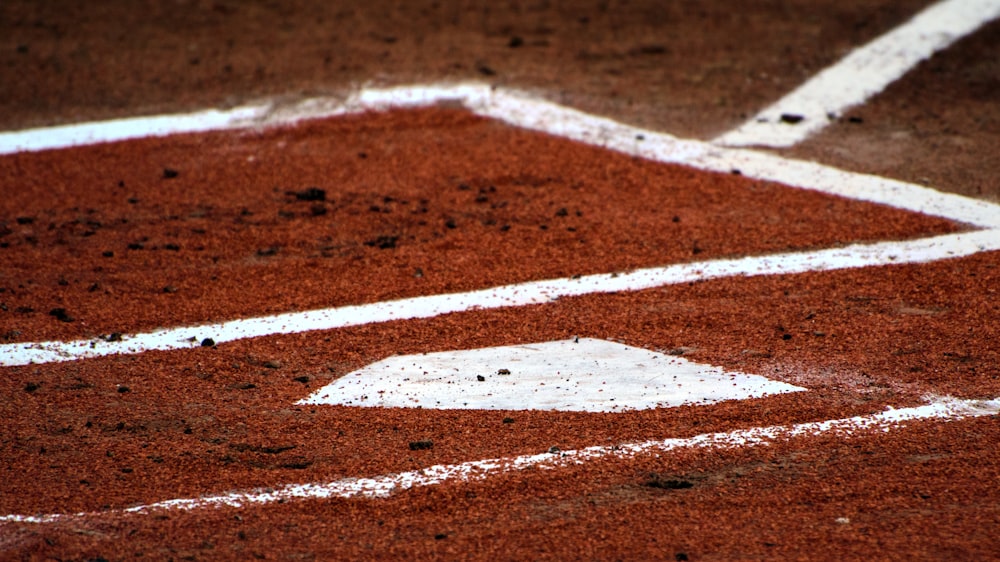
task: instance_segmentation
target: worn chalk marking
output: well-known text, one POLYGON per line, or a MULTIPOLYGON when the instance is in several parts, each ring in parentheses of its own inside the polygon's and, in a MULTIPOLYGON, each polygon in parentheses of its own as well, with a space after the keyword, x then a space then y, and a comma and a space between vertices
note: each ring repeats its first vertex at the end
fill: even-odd
POLYGON ((637 128, 554 104, 521 92, 474 84, 434 84, 382 89, 363 89, 344 100, 320 98, 278 107, 263 105, 174 116, 138 118, 0 134, 0 154, 29 150, 51 149, 155 135, 286 125, 303 120, 399 107, 421 107, 439 103, 462 104, 473 112, 517 126, 660 162, 684 164, 702 170, 728 173, 736 169, 745 176, 937 216, 988 230, 907 241, 860 244, 832 249, 647 268, 620 275, 613 273, 589 275, 579 279, 541 280, 456 294, 438 295, 269 316, 208 325, 165 329, 122 337, 120 342, 89 340, 0 344, 0 367, 192 347, 208 336, 220 343, 245 338, 339 328, 379 322, 428 317, 480 308, 510 307, 544 303, 561 297, 621 291, 634 291, 671 284, 730 276, 776 275, 906 263, 923 263, 1000 249, 1000 205, 875 176, 846 172, 825 166, 747 150, 730 149, 637 128))
POLYGON ((980 252, 1000 250, 1000 231, 984 230, 907 241, 852 245, 841 248, 680 264, 615 273, 527 282, 461 293, 434 295, 237 320, 213 324, 165 329, 121 337, 121 341, 87 340, 0 344, 0 367, 76 360, 118 354, 135 354, 153 350, 169 350, 197 347, 204 338, 212 338, 217 344, 248 338, 342 328, 384 322, 433 317, 454 312, 544 304, 561 298, 593 294, 635 291, 675 284, 734 276, 777 275, 887 265, 922 263, 972 255, 980 252))
POLYGON ((0 516, 0 523, 48 524, 62 521, 147 514, 166 511, 189 511, 207 508, 236 508, 296 500, 342 498, 385 498, 412 488, 435 485, 450 481, 470 482, 530 468, 551 469, 602 460, 626 459, 642 455, 656 455, 686 448, 721 450, 772 445, 797 438, 826 434, 833 434, 847 438, 873 431, 889 432, 911 421, 936 419, 946 421, 997 414, 1000 410, 1000 400, 969 400, 942 398, 923 406, 888 410, 878 414, 784 426, 774 426, 699 435, 688 438, 676 438, 608 446, 594 446, 581 449, 432 466, 423 469, 369 478, 346 478, 325 483, 292 484, 273 489, 230 492, 225 494, 195 498, 174 499, 117 510, 63 514, 24 515, 14 514, 0 516))
POLYGON ((899 27, 853 51, 834 65, 825 69, 780 100, 760 112, 743 125, 715 139, 715 143, 730 146, 755 146, 788 147, 798 143, 840 117, 846 109, 864 102, 901 77, 920 62, 1000 16, 1000 0, 946 0, 930 6, 899 27))

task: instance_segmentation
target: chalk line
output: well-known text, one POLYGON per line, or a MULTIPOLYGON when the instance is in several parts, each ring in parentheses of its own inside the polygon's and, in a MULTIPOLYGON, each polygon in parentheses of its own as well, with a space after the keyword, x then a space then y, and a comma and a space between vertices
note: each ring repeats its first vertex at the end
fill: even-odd
POLYGON ((163 329, 151 332, 121 336, 121 341, 87 340, 0 344, 0 367, 68 361, 118 354, 135 354, 153 350, 170 350, 197 347, 204 338, 211 338, 217 344, 248 338, 342 328, 384 322, 433 317, 449 313, 543 304, 562 298, 593 294, 636 291, 674 284, 736 276, 780 275, 885 265, 920 263, 968 256, 979 252, 1000 250, 1000 231, 982 230, 912 240, 851 245, 839 248, 687 263, 615 273, 592 274, 579 277, 532 281, 460 293, 433 295, 236 320, 213 324, 163 329))
MULTIPOLYGON (((692 140, 679 139, 668 134, 632 127, 607 118, 587 114, 515 91, 496 90, 468 97, 466 103, 472 111, 519 127, 569 139, 658 162, 680 164, 707 171, 727 173, 738 172, 747 177, 780 183, 790 186, 883 205, 940 217, 983 228, 1000 228, 1000 205, 964 196, 942 192, 918 185, 871 175, 844 171, 828 166, 745 149, 732 149, 692 140)), ((379 99, 371 105, 378 108, 392 107, 390 103, 374 96, 374 92, 365 99, 379 99)), ((390 99, 395 95, 392 90, 378 92, 381 98, 390 99)))
POLYGON ((615 291, 632 291, 676 283, 735 275, 771 275, 906 263, 922 263, 1000 249, 1000 205, 879 177, 842 171, 830 167, 747 150, 725 148, 634 127, 552 103, 521 92, 473 84, 430 84, 381 89, 362 89, 344 100, 317 98, 278 107, 260 105, 171 116, 148 117, 0 134, 0 154, 23 150, 41 150, 155 135, 286 125, 304 120, 394 108, 423 107, 440 103, 461 104, 477 114, 517 126, 664 163, 677 163, 708 171, 728 173, 737 170, 745 176, 937 216, 989 230, 900 242, 854 245, 834 249, 647 268, 620 275, 612 273, 590 275, 574 280, 543 280, 456 294, 426 296, 380 303, 347 306, 199 326, 174 328, 127 336, 119 342, 92 340, 0 344, 0 367, 197 346, 207 336, 219 343, 245 338, 328 329, 404 319, 423 318, 480 308, 495 308, 545 303, 560 297, 615 291))
POLYGON ((917 64, 1000 16, 1000 0, 946 0, 930 6, 902 25, 854 50, 838 62, 822 71, 783 98, 763 110, 741 126, 714 139, 713 143, 730 146, 752 146, 791 147, 837 119, 849 108, 864 102, 901 77, 917 64))
POLYGON ((45 150, 153 136, 259 127, 285 126, 296 122, 375 110, 424 107, 442 103, 460 104, 477 114, 520 127, 660 162, 681 164, 707 171, 728 173, 736 169, 745 176, 942 217, 982 228, 1000 228, 1000 205, 886 178, 844 171, 812 162, 799 161, 759 152, 721 147, 700 141, 679 139, 669 134, 634 127, 553 103, 519 91, 492 87, 478 83, 408 85, 383 89, 361 89, 346 99, 316 98, 281 106, 261 104, 220 111, 213 110, 166 116, 145 117, 0 133, 0 155, 26 151, 45 150))
POLYGON ((531 468, 550 469, 578 465, 605 459, 627 459, 646 454, 661 454, 686 448, 722 450, 766 446, 800 437, 830 434, 848 438, 866 431, 890 431, 910 421, 937 419, 948 421, 997 414, 1000 410, 1000 400, 967 400, 951 398, 942 398, 922 406, 888 410, 877 414, 783 426, 773 426, 698 435, 690 438, 674 438, 608 446, 593 446, 581 449, 466 462, 449 465, 435 465, 423 469, 367 478, 345 478, 325 483, 292 484, 273 489, 241 491, 196 498, 173 499, 116 510, 62 514, 23 515, 13 514, 0 516, 0 523, 47 524, 60 521, 148 514, 166 511, 190 511, 208 508, 233 508, 309 499, 352 498, 381 499, 412 488, 435 485, 450 481, 473 482, 531 468))

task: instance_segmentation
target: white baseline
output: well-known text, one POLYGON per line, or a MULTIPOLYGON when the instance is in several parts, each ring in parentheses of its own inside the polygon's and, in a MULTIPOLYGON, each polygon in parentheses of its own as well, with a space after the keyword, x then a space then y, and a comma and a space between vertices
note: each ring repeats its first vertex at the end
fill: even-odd
POLYGON ((675 284, 734 276, 778 275, 874 266, 920 263, 972 255, 979 252, 1000 250, 1000 231, 984 230, 907 241, 852 245, 833 249, 681 264, 636 270, 625 273, 608 273, 521 283, 461 293, 434 295, 237 320, 213 324, 163 329, 152 332, 121 336, 121 341, 87 340, 0 344, 0 367, 67 361, 121 354, 136 354, 153 350, 169 350, 198 347, 203 339, 210 338, 217 344, 249 338, 342 328, 384 322, 433 317, 449 313, 544 304, 561 298, 603 293, 635 291, 675 284))
POLYGON ((917 64, 1000 16, 1000 0, 946 0, 930 6, 899 27, 854 50, 834 65, 825 69, 780 100, 763 110, 741 126, 714 139, 714 143, 731 146, 754 146, 787 147, 794 145, 820 130, 842 115, 846 109, 864 102, 901 77, 917 64))
POLYGON ((888 410, 879 414, 785 426, 774 426, 699 435, 688 438, 675 438, 609 446, 593 446, 582 449, 467 462, 449 465, 435 465, 423 469, 369 478, 347 478, 325 483, 293 484, 270 490, 237 491, 219 495, 168 500, 117 510, 63 514, 24 515, 14 514, 0 516, 0 523, 48 524, 68 520, 91 519, 129 515, 146 515, 160 511, 188 511, 206 508, 238 507, 308 499, 351 498, 384 498, 411 488, 438 484, 448 481, 475 481, 530 468, 551 469, 601 460, 625 459, 647 454, 656 455, 684 448, 697 448, 721 450, 771 445, 801 437, 830 433, 845 437, 872 431, 890 431, 912 421, 935 419, 947 421, 997 414, 1000 410, 1000 400, 969 400, 942 398, 923 406, 888 410))
POLYGON ((901 182, 747 150, 728 149, 633 127, 568 108, 515 91, 495 89, 482 84, 431 84, 385 89, 363 89, 346 100, 314 99, 276 109, 264 105, 167 117, 150 117, 59 127, 57 135, 51 136, 52 128, 0 134, 0 154, 28 150, 40 150, 148 136, 212 130, 285 125, 303 120, 398 107, 419 107, 442 103, 461 103, 475 113, 518 126, 660 162, 684 164, 702 170, 727 173, 738 169, 745 176, 942 217, 985 230, 908 241, 856 244, 842 248, 702 262, 636 270, 626 274, 609 273, 589 275, 579 278, 535 281, 456 294, 434 295, 378 303, 353 305, 198 326, 172 328, 124 336, 120 342, 89 340, 0 344, 0 366, 12 366, 192 347, 208 336, 218 343, 253 337, 339 328, 356 325, 433 316, 476 309, 521 306, 545 303, 561 297, 621 291, 634 291, 677 283, 731 276, 775 275, 895 264, 918 263, 967 256, 980 252, 1000 250, 1000 205, 901 182))

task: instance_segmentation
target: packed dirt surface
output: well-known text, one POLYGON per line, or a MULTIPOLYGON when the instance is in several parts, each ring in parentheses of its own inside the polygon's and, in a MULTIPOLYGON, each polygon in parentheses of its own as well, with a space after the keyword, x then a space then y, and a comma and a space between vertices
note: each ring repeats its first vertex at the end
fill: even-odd
POLYGON ((1000 200, 1000 97, 1000 60, 995 56, 1000 50, 1000 22, 993 22, 978 32, 925 62, 863 106, 853 109, 838 122, 816 137, 786 152, 794 157, 821 160, 842 168, 891 177, 996 202, 1000 200))
POLYGON ((726 174, 708 174, 673 165, 659 164, 504 125, 455 110, 427 109, 315 121, 292 128, 185 135, 11 156, 0 160, 0 177, 17 191, 0 202, 0 216, 16 217, 0 230, 0 294, 9 313, 0 316, 0 341, 88 338, 269 314, 493 287, 532 280, 615 272, 730 256, 757 255, 955 232, 960 228, 945 220, 726 174))
MULTIPOLYGON (((332 330, 284 326, 264 336, 216 342, 207 331, 170 349, 85 358, 76 355, 0 367, 0 559, 511 559, 1000 559, 997 443, 1000 388, 1000 254, 983 240, 999 231, 973 232, 956 210, 953 221, 746 177, 645 160, 549 134, 524 130, 445 105, 345 115, 268 127, 160 137, 0 155, 0 352, 49 349, 36 342, 82 340, 82 348, 127 341, 139 332, 315 310, 434 296, 547 279, 572 283, 581 276, 762 255, 772 258, 875 241, 893 249, 918 238, 962 245, 963 256, 922 263, 917 258, 779 276, 772 270, 560 298, 404 319, 365 318, 332 330), (596 338, 802 388, 787 394, 616 412, 359 407, 299 404, 315 390, 392 356, 569 340, 596 338), (503 468, 365 495, 212 503, 204 498, 266 496, 296 485, 351 487, 491 459, 503 468), (957 404, 963 412, 867 427, 863 421, 928 404, 957 404), (589 447, 604 452, 584 463, 547 464, 589 447), (737 436, 779 426, 772 441, 737 436), (685 445, 625 454, 650 441, 685 445), (787 427, 838 421, 835 425, 795 432, 787 427), (521 456, 544 460, 510 469, 521 456)), ((342 101, 362 87, 473 81, 517 90, 584 112, 684 138, 709 140, 739 125, 860 45, 900 25, 929 4, 925 1, 661 2, 629 0, 363 3, 106 2, 96 6, 10 0, 0 4, 0 132, 266 102, 279 109, 313 96, 342 101)), ((979 213, 1000 197, 999 24, 994 21, 937 54, 812 138, 775 153, 973 196, 979 213)), ((512 368, 456 374, 452 384, 475 385, 512 368)))

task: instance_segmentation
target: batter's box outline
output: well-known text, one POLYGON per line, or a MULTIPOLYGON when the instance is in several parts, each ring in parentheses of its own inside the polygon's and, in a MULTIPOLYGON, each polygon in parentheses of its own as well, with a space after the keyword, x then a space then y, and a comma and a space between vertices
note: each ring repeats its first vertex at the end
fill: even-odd
POLYGON ((629 292, 688 282, 734 276, 779 275, 898 264, 914 264, 969 256, 982 252, 1000 250, 1000 205, 883 177, 844 171, 817 163, 795 160, 759 151, 727 148, 632 126, 562 106, 526 92, 476 83, 457 83, 361 89, 345 99, 315 98, 288 105, 266 103, 225 110, 211 110, 185 114, 123 119, 5 133, 0 133, 0 155, 167 135, 225 130, 287 126, 302 121, 366 112, 440 105, 461 106, 475 114, 514 126, 662 163, 678 164, 709 172, 738 172, 747 177, 948 219, 974 228, 968 231, 908 240, 858 244, 818 250, 712 260, 561 279, 531 281, 460 293, 433 295, 236 320, 212 324, 172 328, 122 336, 121 341, 88 340, 11 343, 0 345, 0 367, 67 361, 110 355, 195 347, 206 338, 221 343, 255 337, 333 329, 391 321, 433 317, 449 313, 542 304, 561 298, 601 293, 629 292))

